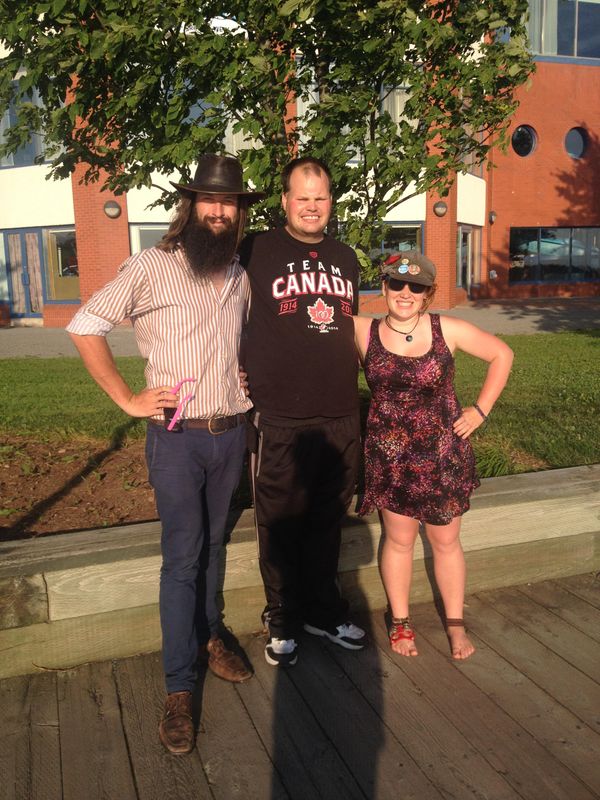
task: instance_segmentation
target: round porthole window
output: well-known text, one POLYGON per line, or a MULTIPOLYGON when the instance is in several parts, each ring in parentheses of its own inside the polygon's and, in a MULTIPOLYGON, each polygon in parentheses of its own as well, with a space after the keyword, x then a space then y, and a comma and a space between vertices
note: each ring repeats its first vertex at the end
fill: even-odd
POLYGON ((513 133, 511 140, 512 146, 516 154, 522 157, 530 155, 536 147, 537 137, 535 130, 531 127, 527 125, 522 125, 517 127, 513 133))
POLYGON ((565 137, 565 148, 569 156, 576 159, 583 157, 587 146, 587 134, 584 128, 578 127, 574 127, 568 131, 565 137))

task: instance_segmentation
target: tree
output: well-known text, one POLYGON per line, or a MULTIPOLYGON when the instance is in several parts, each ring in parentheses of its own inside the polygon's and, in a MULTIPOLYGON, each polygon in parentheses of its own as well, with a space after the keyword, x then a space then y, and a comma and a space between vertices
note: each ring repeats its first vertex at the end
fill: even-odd
MULTIPOLYGON (((492 144, 502 140, 515 105, 515 91, 531 73, 524 22, 527 0, 361 0, 152 0, 46 0, 4 0, 0 4, 1 40, 8 51, 0 60, 0 111, 14 107, 18 121, 8 132, 0 153, 14 152, 35 130, 44 134, 53 177, 67 177, 80 161, 88 164, 84 180, 100 180, 117 192, 152 184, 153 173, 189 175, 189 167, 202 152, 221 152, 226 128, 231 125, 249 139, 239 152, 248 178, 269 194, 255 213, 255 222, 272 224, 279 216, 279 171, 294 152, 322 157, 331 167, 338 213, 350 242, 367 249, 381 238, 382 219, 411 187, 415 193, 434 188, 444 195, 468 155, 481 163, 492 144), (400 115, 389 113, 392 98, 400 106, 400 115), (34 88, 42 103, 32 102, 34 88)), ((165 189, 162 201, 168 206, 174 199, 165 189)))

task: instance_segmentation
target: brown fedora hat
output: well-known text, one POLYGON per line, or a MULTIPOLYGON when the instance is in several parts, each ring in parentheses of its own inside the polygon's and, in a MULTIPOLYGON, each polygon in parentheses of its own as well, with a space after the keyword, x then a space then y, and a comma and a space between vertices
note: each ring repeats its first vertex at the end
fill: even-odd
POLYGON ((241 164, 236 158, 211 154, 205 154, 199 158, 197 168, 192 182, 186 185, 170 182, 180 193, 233 194, 245 197, 251 205, 264 197, 266 193, 253 191, 245 191, 243 184, 243 173, 241 164))

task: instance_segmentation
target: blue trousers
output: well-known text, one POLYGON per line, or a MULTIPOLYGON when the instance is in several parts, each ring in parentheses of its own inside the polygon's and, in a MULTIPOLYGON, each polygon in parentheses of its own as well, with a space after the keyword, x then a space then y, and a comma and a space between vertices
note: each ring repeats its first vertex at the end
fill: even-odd
POLYGON ((146 455, 150 482, 155 492, 157 508, 162 526, 161 546, 162 556, 159 603, 163 646, 163 662, 167 692, 192 691, 196 682, 198 647, 218 631, 220 618, 216 602, 219 562, 231 496, 239 481, 246 444, 246 433, 244 424, 216 436, 203 429, 187 429, 177 432, 169 432, 161 426, 149 423, 146 441, 146 455))

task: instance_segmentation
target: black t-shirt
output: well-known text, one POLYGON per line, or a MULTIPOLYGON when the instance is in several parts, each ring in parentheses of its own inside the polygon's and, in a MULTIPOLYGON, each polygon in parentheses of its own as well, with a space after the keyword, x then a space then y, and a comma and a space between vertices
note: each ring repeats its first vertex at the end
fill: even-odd
POLYGON ((357 378, 358 365, 352 316, 358 309, 359 269, 355 252, 349 247, 326 236, 317 244, 308 244, 295 239, 283 227, 267 232, 247 236, 240 247, 240 259, 249 276, 252 292, 249 320, 243 336, 241 363, 247 371, 252 401, 258 411, 267 416, 300 419, 311 417, 339 417, 355 412, 358 407, 357 378))

